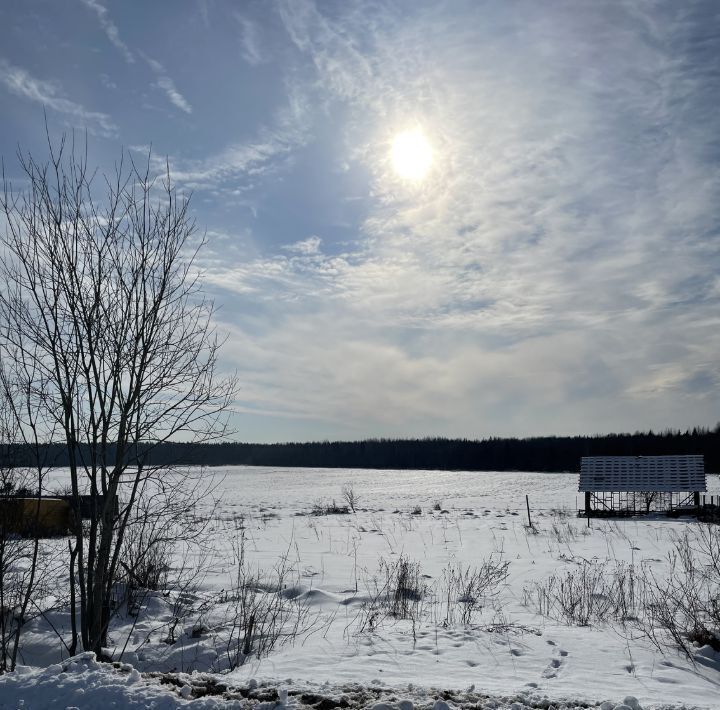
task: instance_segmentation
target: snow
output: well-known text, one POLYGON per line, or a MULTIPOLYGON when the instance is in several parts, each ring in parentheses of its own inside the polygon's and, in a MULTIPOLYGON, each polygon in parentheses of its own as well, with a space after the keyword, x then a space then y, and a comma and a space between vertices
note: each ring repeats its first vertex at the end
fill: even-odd
MULTIPOLYGON (((652 565, 662 570, 673 536, 695 523, 688 519, 640 518, 610 521, 576 519, 578 476, 570 474, 352 470, 233 467, 208 472, 217 478, 221 502, 212 526, 210 547, 183 553, 173 565, 202 569, 204 574, 180 594, 153 593, 144 598, 139 618, 122 615, 113 622, 109 638, 115 665, 98 663, 91 653, 68 659, 51 628, 37 621, 23 638, 22 664, 16 672, 0 678, 0 708, 98 707, 310 707, 326 699, 326 706, 363 707, 443 709, 470 705, 513 709, 588 706, 611 710, 671 707, 719 708, 720 658, 709 646, 697 649, 694 663, 675 653, 661 654, 646 641, 606 623, 574 627, 540 615, 528 600, 528 586, 587 561, 652 565), (428 605, 417 623, 387 618, 371 633, 357 628, 364 604, 371 596, 382 560, 391 564, 402 558, 419 563, 424 585, 437 591, 449 565, 479 566, 490 557, 509 562, 508 576, 470 625, 433 623, 438 608, 428 605), (228 604, 221 600, 233 577, 232 552, 242 530, 250 566, 270 572, 282 564, 288 572, 283 596, 304 602, 310 626, 295 640, 228 673, 225 647, 228 604), (307 512, 320 501, 342 503, 342 486, 350 481, 361 500, 356 514, 312 516, 307 512), (162 642, 180 601, 188 613, 178 625, 174 645, 162 642), (197 697, 210 678, 231 690, 197 697), (526 493, 530 501, 533 530, 527 529, 526 493)), ((57 610, 50 619, 61 632, 69 627, 67 615, 57 610)), ((708 475, 708 495, 720 492, 718 476, 708 475)))
MULTIPOLYGON (((146 677, 138 684, 127 665, 98 663, 93 653, 83 653, 61 665, 54 664, 46 669, 31 669, 22 666, 15 672, 0 679, 0 707, 27 710, 62 708, 66 709, 101 710, 108 708, 152 708, 159 710, 178 708, 201 710, 216 708, 251 708, 255 710, 320 707, 360 708, 369 707, 373 710, 448 710, 469 706, 496 710, 559 709, 574 710, 586 705, 577 705, 572 701, 560 700, 556 706, 546 697, 523 692, 508 696, 490 697, 475 693, 472 689, 456 693, 432 689, 427 690, 410 686, 403 690, 395 691, 386 688, 353 686, 338 687, 324 686, 307 693, 308 684, 297 684, 293 691, 270 684, 248 684, 241 688, 231 688, 219 696, 197 694, 205 689, 202 678, 194 674, 180 687, 169 678, 146 677), (367 702, 372 697, 384 697, 380 702, 367 702), (449 700, 433 698, 439 694, 445 695, 449 700)), ((627 697, 620 703, 605 702, 595 706, 604 710, 643 710, 635 697, 627 697)))

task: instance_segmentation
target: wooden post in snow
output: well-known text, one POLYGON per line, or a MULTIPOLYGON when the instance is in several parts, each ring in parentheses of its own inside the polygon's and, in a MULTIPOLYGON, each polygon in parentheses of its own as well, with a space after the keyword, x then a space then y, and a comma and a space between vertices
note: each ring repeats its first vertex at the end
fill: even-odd
POLYGON ((533 527, 532 524, 530 515, 529 498, 527 494, 526 495, 526 503, 528 519, 528 525, 531 529, 533 527))

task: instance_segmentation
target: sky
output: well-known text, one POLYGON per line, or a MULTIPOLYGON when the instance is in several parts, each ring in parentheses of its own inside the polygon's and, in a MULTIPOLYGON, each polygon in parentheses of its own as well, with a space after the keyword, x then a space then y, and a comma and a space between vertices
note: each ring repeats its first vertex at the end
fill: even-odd
POLYGON ((720 418, 720 3, 667 0, 345 1, 281 0, 236 1, 3 0, 0 6, 0 149, 8 176, 18 176, 17 148, 45 157, 44 112, 51 135, 87 130, 92 162, 109 171, 123 151, 151 158, 158 170, 168 161, 177 189, 191 196, 192 213, 208 240, 200 259, 207 291, 215 299, 217 327, 227 335, 220 367, 238 373, 240 388, 232 416, 233 438, 244 442, 420 436, 479 437, 598 433, 716 425, 720 418), (407 176, 392 157, 398 136, 422 136, 416 149, 432 156, 424 176, 407 176))

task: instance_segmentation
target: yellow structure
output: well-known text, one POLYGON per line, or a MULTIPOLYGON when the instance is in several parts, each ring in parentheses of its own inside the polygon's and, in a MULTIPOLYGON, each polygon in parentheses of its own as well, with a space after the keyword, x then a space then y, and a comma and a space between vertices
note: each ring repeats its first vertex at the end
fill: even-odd
POLYGON ((41 536, 63 535, 69 532, 72 522, 72 508, 67 500, 56 498, 10 498, 0 498, 0 528, 6 532, 24 535, 37 533, 41 536))

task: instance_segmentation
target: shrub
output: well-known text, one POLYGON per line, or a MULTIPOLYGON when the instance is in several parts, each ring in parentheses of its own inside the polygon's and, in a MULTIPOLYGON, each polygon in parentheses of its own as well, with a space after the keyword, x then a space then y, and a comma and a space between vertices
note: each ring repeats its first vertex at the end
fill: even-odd
POLYGON ((341 490, 343 498, 353 513, 355 513, 360 504, 360 497, 351 481, 343 485, 341 490))
POLYGON ((350 510, 349 506, 338 505, 333 498, 332 502, 321 500, 316 501, 310 511, 310 515, 316 516, 320 516, 342 514, 348 514, 350 510))
POLYGON ((634 566, 619 562, 613 568, 609 562, 592 562, 584 559, 578 567, 550 577, 545 581, 525 588, 525 604, 534 604, 538 613, 564 622, 569 625, 588 626, 594 623, 609 621, 625 622, 636 617, 643 605, 644 586, 634 566))
POLYGON ((700 525, 674 538, 672 551, 668 555, 669 573, 659 578, 653 573, 648 574, 647 594, 644 616, 638 620, 638 628, 660 651, 669 646, 675 646, 691 659, 693 644, 710 646, 720 651, 720 528, 713 525, 700 525))
POLYGON ((359 618, 359 632, 373 632, 388 618, 395 620, 409 620, 412 624, 412 632, 415 637, 417 625, 423 622, 437 624, 447 627, 457 624, 469 625, 476 622, 480 612, 495 601, 501 584, 507 579, 510 563, 503 560, 501 554, 489 556, 479 567, 465 566, 461 563, 451 564, 444 570, 442 578, 431 586, 427 585, 419 563, 402 556, 393 564, 381 559, 379 572, 368 586, 369 600, 362 606, 359 618))
POLYGON ((229 670, 235 669, 254 657, 258 659, 268 655, 275 647, 292 642, 312 625, 309 619, 310 608, 305 600, 288 590, 288 577, 290 570, 286 557, 282 559, 270 574, 264 574, 259 570, 251 569, 245 554, 245 533, 243 529, 233 543, 235 575, 231 588, 223 594, 221 601, 228 604, 226 625, 229 629, 225 644, 225 656, 229 670))
POLYGON ((502 556, 491 555, 479 568, 469 566, 465 567, 460 563, 449 565, 443 572, 440 594, 440 599, 444 607, 443 626, 449 626, 458 623, 469 625, 473 623, 477 614, 496 597, 499 585, 507 579, 509 566, 509 562, 502 560, 502 556))
POLYGON ((368 585, 369 600, 361 607, 359 628, 360 632, 368 631, 374 632, 385 618, 390 617, 400 620, 410 620, 414 623, 420 619, 423 599, 427 591, 427 585, 422 581, 420 564, 401 555, 394 563, 381 558, 378 574, 374 576, 368 585))

